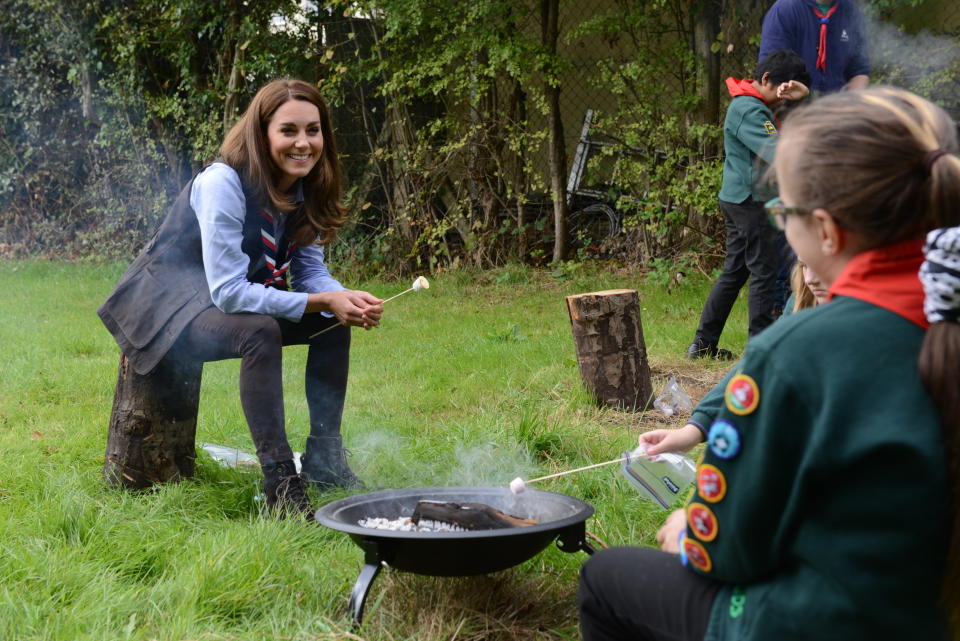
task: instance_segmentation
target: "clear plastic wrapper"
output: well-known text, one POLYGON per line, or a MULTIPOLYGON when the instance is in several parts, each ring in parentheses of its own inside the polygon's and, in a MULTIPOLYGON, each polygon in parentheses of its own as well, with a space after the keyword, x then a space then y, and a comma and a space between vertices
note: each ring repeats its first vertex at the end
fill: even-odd
POLYGON ((642 444, 633 451, 624 453, 625 460, 622 464, 621 469, 628 482, 638 490, 643 498, 653 501, 665 510, 669 508, 680 494, 693 482, 696 472, 695 463, 687 457, 672 453, 667 453, 651 456, 645 455, 646 445, 642 444))
POLYGON ((663 389, 653 402, 653 406, 660 411, 666 416, 672 416, 679 413, 690 413, 693 408, 693 404, 692 400, 689 396, 681 387, 674 377, 670 377, 663 389))

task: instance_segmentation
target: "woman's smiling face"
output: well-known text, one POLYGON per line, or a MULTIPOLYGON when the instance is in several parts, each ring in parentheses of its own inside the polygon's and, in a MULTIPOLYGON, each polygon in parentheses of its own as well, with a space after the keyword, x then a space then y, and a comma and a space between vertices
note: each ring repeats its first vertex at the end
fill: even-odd
POLYGON ((320 159, 324 145, 319 110, 314 104, 303 100, 289 100, 276 110, 268 123, 267 128, 270 156, 280 175, 277 186, 282 192, 290 189, 297 179, 307 176, 320 159))

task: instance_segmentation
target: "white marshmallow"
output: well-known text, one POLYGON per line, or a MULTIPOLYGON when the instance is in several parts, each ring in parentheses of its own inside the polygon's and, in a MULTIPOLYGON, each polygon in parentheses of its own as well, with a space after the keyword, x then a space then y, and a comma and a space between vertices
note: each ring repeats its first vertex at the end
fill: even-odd
POLYGON ((429 282, 425 277, 421 276, 413 281, 412 288, 415 291, 417 291, 429 289, 429 282))
POLYGON ((525 488, 525 482, 520 476, 510 482, 510 489, 512 493, 517 494, 524 492, 525 488))

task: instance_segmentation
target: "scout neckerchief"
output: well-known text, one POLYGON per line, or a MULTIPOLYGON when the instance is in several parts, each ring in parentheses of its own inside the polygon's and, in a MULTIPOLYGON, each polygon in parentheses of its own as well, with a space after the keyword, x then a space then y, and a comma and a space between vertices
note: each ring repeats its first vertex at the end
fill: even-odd
POLYGON ((288 289, 287 274, 289 270, 292 255, 297 250, 297 245, 287 239, 282 223, 278 225, 278 219, 266 210, 262 210, 260 216, 260 232, 264 253, 264 260, 269 272, 262 284, 266 286, 284 290, 288 289))
POLYGON ((827 31, 827 27, 830 18, 835 12, 838 6, 840 0, 836 0, 833 6, 827 12, 825 16, 817 6, 812 8, 814 13, 820 22, 818 53, 815 66, 819 70, 825 73, 826 59, 827 31))
POLYGON ((829 289, 828 300, 836 296, 845 296, 858 299, 890 311, 925 329, 929 327, 924 311, 924 292, 919 276, 919 271, 924 259, 922 238, 859 253, 851 259, 829 289))
POLYGON ((753 85, 754 80, 750 79, 736 79, 731 77, 726 79, 726 85, 731 97, 744 95, 754 97, 760 100, 766 104, 762 95, 753 85))

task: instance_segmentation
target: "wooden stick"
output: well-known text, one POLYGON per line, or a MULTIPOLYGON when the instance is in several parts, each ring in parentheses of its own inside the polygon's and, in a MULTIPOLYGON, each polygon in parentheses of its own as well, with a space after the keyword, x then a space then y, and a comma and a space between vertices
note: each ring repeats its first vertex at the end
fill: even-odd
POLYGON ((528 480, 523 483, 527 484, 553 478, 578 472, 586 470, 629 460, 629 456, 590 465, 566 471, 556 473, 528 480))
POLYGON ((309 336, 308 340, 325 333, 344 324, 342 322, 338 322, 338 323, 329 327, 319 331, 309 336))
POLYGON ((389 298, 384 300, 382 304, 384 304, 398 297, 415 290, 412 287, 395 295, 389 298))

